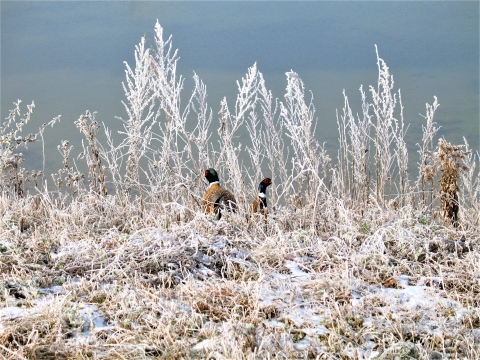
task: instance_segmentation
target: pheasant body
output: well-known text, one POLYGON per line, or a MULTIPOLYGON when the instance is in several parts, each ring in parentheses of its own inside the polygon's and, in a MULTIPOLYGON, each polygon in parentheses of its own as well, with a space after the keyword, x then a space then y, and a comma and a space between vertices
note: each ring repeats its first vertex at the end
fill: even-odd
POLYGON ((217 173, 214 169, 209 169, 205 171, 205 176, 210 183, 202 199, 202 211, 206 214, 211 214, 216 215, 217 219, 221 219, 221 211, 226 210, 231 212, 235 212, 237 208, 236 201, 234 195, 229 191, 220 186, 217 173))
POLYGON ((270 178, 266 178, 260 182, 259 186, 258 188, 259 192, 257 196, 253 201, 251 207, 251 209, 253 213, 262 212, 266 212, 267 207, 266 190, 268 186, 272 183, 270 178))

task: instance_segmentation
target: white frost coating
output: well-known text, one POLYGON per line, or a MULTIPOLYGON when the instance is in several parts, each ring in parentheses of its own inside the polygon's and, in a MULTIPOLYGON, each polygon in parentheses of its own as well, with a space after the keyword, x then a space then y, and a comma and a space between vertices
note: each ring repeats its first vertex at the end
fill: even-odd
POLYGON ((292 71, 284 73, 288 76, 286 77, 297 79, 299 79, 299 77, 297 73, 292 70, 292 71))
POLYGON ((15 307, 5 307, 7 308, 0 309, 0 319, 6 319, 11 320, 28 314, 30 309, 15 307))
POLYGON ((298 329, 304 333, 308 336, 312 337, 319 336, 323 336, 329 334, 330 332, 324 325, 320 325, 314 328, 306 328, 298 329))
POLYGON ((268 321, 264 321, 264 324, 267 325, 272 328, 280 329, 284 329, 286 328, 286 324, 283 322, 276 320, 270 320, 268 321))
MULTIPOLYGON (((441 325, 436 319, 439 308, 449 308, 455 311, 455 316, 458 318, 466 315, 469 312, 461 306, 458 302, 443 298, 440 291, 434 287, 430 287, 423 285, 426 278, 422 278, 417 281, 417 285, 409 285, 413 278, 405 275, 401 275, 396 278, 398 288, 382 288, 374 286, 370 286, 366 288, 361 292, 355 287, 352 292, 351 302, 353 306, 362 307, 366 304, 370 303, 372 298, 381 300, 384 305, 375 308, 377 312, 390 314, 394 319, 397 318, 407 316, 413 312, 422 312, 424 320, 416 324, 416 329, 426 336, 430 336, 443 342, 444 334, 441 325)), ((361 355, 360 358, 369 359, 378 357, 379 352, 374 350, 376 345, 373 339, 365 337, 366 342, 360 347, 353 347, 346 349, 345 354, 354 353, 361 355)), ((363 328, 369 328, 389 326, 383 315, 378 316, 372 315, 363 319, 363 328)))
POLYGON ((191 353, 194 354, 203 351, 207 351, 215 347, 215 341, 210 339, 206 339, 197 344, 191 348, 191 353))
POLYGON ((310 275, 301 270, 300 269, 298 263, 294 262, 295 261, 286 260, 285 263, 285 267, 286 267, 290 270, 291 274, 292 277, 301 280, 308 280, 310 279, 310 275))
POLYGON ((93 325, 95 329, 99 330, 109 328, 105 324, 105 318, 100 311, 97 306, 93 305, 85 304, 79 304, 79 314, 83 317, 84 321, 83 329, 82 333, 86 334, 91 332, 91 325, 93 325))
POLYGON ((306 337, 296 343, 293 344, 293 346, 296 350, 301 351, 307 350, 310 344, 310 340, 309 336, 304 336, 306 337))

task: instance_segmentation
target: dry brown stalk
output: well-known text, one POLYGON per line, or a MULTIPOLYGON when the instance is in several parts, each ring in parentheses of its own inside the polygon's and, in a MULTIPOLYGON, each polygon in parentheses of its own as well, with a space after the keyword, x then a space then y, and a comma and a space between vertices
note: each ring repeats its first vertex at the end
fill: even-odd
POLYGON ((453 145, 442 138, 439 140, 438 151, 435 153, 439 160, 439 168, 442 173, 440 181, 440 204, 442 215, 444 222, 450 222, 454 227, 458 227, 459 223, 459 201, 458 194, 459 190, 458 181, 462 172, 469 169, 463 164, 463 160, 469 153, 461 150, 464 145, 453 145))

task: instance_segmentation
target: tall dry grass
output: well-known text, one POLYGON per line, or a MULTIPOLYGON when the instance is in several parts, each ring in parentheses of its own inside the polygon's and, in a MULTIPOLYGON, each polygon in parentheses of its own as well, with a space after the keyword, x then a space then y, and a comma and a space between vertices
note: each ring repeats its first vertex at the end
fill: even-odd
POLYGON ((389 68, 377 53, 379 83, 367 93, 360 86, 361 114, 353 114, 346 93, 344 109, 338 113, 339 145, 337 156, 330 156, 318 138, 314 103, 297 72, 287 72, 285 99, 274 99, 255 63, 238 83, 238 94, 234 104, 223 98, 217 117, 207 102, 207 87, 195 73, 194 89, 186 103, 181 103, 184 79, 176 73, 178 58, 170 37, 164 41, 162 26, 156 23, 153 47, 148 47, 144 37, 135 49, 135 68, 126 64, 125 107, 124 130, 117 136, 97 120, 95 112, 85 111, 74 124, 86 138, 78 157, 66 139, 58 146, 63 162, 50 183, 43 171, 22 169, 19 147, 42 136, 45 124, 36 135, 20 136, 22 127, 31 117, 33 105, 22 118, 18 101, 1 128, 0 157, 0 303, 0 354, 6 358, 301 358, 428 358, 432 357, 475 358, 480 356, 480 311, 479 224, 480 180, 477 169, 478 153, 436 139, 437 125, 433 120, 439 102, 427 103, 417 179, 411 179, 407 149, 408 133, 399 90, 395 90, 389 68), (207 167, 216 167, 223 186, 234 192, 239 210, 216 221, 201 213, 200 200, 207 186, 202 175, 207 167), (269 209, 266 225, 263 216, 247 216, 259 182, 266 176, 274 180, 268 191, 269 209), (413 291, 421 291, 428 304, 420 302, 413 291), (239 134, 249 134, 248 143, 239 142, 239 134), (80 171, 79 161, 86 163, 87 173, 80 171), (98 140, 99 131, 105 132, 106 142, 98 140), (400 300, 388 295, 395 290, 400 300), (216 130, 219 141, 211 141, 216 130))

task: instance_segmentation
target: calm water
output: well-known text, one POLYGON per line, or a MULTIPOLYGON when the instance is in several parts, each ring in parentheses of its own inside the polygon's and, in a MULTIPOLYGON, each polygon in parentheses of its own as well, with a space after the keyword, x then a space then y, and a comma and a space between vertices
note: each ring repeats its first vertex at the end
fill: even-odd
MULTIPOLYGON (((359 86, 376 85, 378 75, 374 44, 378 45, 380 55, 386 62, 402 94, 405 121, 410 124, 407 140, 412 151, 421 139, 421 126, 426 103, 432 103, 434 94, 441 104, 434 119, 442 128, 439 134, 454 143, 461 143, 464 135, 473 149, 479 150, 479 2, 158 2, 113 2, 1 1, 1 117, 5 118, 15 99, 22 99, 24 106, 34 100, 36 105, 29 130, 34 131, 41 124, 60 114, 63 121, 45 134, 48 169, 61 168, 61 157, 56 148, 61 140, 69 140, 75 147, 76 155, 80 152, 80 135, 73 123, 85 110, 98 111, 97 119, 114 128, 121 126, 115 116, 127 117, 120 101, 124 99, 121 83, 124 79, 124 60, 133 65, 133 49, 144 33, 152 40, 154 25, 158 17, 166 35, 173 34, 173 46, 179 49, 180 60, 178 72, 186 77, 186 96, 193 83, 192 76, 194 70, 206 84, 213 113, 218 114, 220 100, 226 95, 232 111, 236 94, 236 80, 240 80, 250 66, 256 61, 275 97, 282 98, 286 84, 285 73, 293 68, 303 80, 307 89, 313 92, 319 123, 319 140, 333 150, 337 142, 336 110, 343 107, 342 89, 346 90, 352 108, 357 111, 360 107, 359 86)), ((28 167, 33 166, 38 169, 41 156, 38 144, 25 151, 28 167)))

